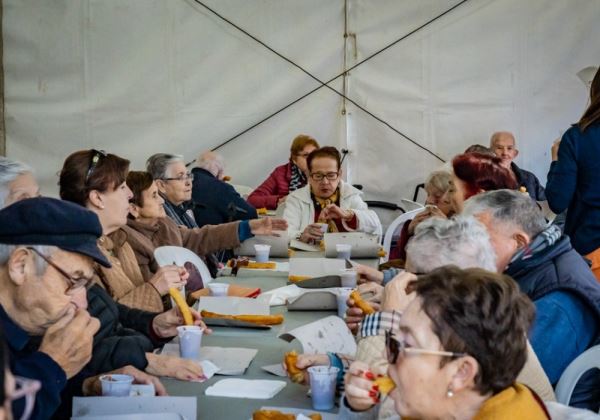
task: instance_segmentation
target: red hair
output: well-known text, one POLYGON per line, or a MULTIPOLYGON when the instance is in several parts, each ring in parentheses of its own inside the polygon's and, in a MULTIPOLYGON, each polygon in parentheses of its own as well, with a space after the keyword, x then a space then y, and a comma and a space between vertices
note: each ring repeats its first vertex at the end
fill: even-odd
POLYGON ((489 191, 503 189, 516 189, 518 186, 516 180, 509 170, 501 166, 501 159, 495 156, 479 153, 465 153, 455 157, 452 162, 453 169, 455 176, 464 182, 466 190, 465 193, 465 200, 480 192, 480 190, 489 191))

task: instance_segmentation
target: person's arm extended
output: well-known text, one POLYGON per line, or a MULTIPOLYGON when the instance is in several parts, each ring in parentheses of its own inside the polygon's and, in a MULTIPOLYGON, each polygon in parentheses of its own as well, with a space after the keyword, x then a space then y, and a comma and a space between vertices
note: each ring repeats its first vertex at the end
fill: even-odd
POLYGON ((575 194, 577 182, 577 175, 578 171, 577 164, 577 156, 570 129, 563 137, 558 152, 558 160, 552 161, 547 178, 547 183, 545 193, 550 208, 554 213, 559 214, 568 208, 575 194))

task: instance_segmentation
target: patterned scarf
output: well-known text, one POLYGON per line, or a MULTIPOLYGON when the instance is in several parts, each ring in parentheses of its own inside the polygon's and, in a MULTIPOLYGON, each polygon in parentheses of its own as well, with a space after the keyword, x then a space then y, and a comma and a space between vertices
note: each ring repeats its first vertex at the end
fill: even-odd
POLYGON ((328 221, 322 218, 322 210, 330 204, 334 204, 339 205, 339 187, 329 198, 325 199, 320 198, 311 193, 315 206, 315 210, 321 212, 317 221, 317 223, 328 223, 328 232, 337 232, 339 231, 336 224, 334 220, 330 220, 328 221))
POLYGON ((291 178, 289 184, 289 191, 291 192, 301 188, 307 184, 307 180, 305 175, 296 164, 292 163, 291 178))
POLYGON ((515 265, 519 265, 518 262, 525 261, 529 259, 555 244, 561 237, 562 233, 559 227, 555 225, 551 225, 534 237, 530 244, 521 249, 514 254, 508 266, 515 265))

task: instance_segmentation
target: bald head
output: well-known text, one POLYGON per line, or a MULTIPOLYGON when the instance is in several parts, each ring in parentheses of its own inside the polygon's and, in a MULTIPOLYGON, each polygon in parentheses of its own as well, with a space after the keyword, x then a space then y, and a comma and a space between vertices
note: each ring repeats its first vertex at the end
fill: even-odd
POLYGON ((510 169, 512 161, 515 159, 518 154, 518 150, 516 148, 515 136, 511 132, 505 131, 500 131, 495 133, 491 136, 490 143, 490 147, 495 154, 497 156, 502 159, 502 165, 508 169, 510 169))
POLYGON ((207 170, 219 179, 222 179, 224 172, 225 167, 223 158, 218 154, 212 151, 205 151, 197 158, 196 162, 196 166, 203 169, 207 170))

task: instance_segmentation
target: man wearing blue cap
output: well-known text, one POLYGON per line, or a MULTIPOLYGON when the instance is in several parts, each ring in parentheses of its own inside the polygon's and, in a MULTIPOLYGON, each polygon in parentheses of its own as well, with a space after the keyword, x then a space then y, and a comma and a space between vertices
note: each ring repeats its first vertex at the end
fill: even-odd
MULTIPOLYGON (((82 388, 84 377, 75 377, 91 359, 94 337, 100 326, 98 319, 91 317, 87 311, 86 293, 94 278, 93 261, 110 268, 110 264, 97 247, 96 242, 103 231, 96 215, 82 207, 68 202, 49 198, 34 198, 15 203, 0 211, 0 323, 4 329, 10 354, 10 366, 13 374, 41 381, 41 387, 36 396, 33 418, 50 418, 61 404, 61 394, 69 383, 69 387, 82 388)), ((16 401, 12 407, 16 415, 21 414, 24 407, 16 401)), ((133 370, 134 376, 148 381, 148 375, 133 370)))

